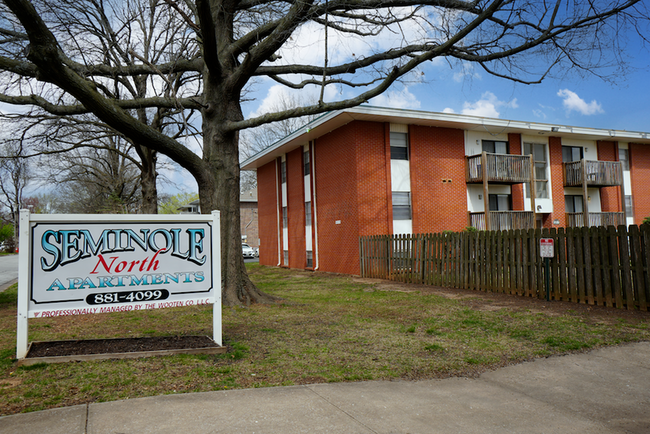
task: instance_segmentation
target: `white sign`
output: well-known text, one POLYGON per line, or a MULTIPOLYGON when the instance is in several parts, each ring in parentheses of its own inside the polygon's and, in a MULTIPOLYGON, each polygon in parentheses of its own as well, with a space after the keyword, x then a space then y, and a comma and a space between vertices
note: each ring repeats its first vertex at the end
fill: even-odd
POLYGON ((540 241, 540 256, 543 258, 553 258, 554 256, 554 240, 551 238, 541 238, 540 241))
POLYGON ((221 292, 219 216, 217 211, 210 215, 38 215, 23 211, 21 216, 20 263, 18 321, 34 318, 127 311, 219 303, 219 331, 218 341, 220 345, 220 308, 221 292))

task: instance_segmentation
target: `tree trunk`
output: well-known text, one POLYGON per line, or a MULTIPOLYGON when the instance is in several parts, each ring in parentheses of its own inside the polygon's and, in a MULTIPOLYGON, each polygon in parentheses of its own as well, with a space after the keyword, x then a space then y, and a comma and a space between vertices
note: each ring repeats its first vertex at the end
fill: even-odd
POLYGON ((156 167, 157 159, 157 155, 156 151, 136 145, 141 151, 138 152, 141 158, 141 175, 140 173, 142 201, 141 212, 144 214, 158 214, 158 206, 157 187, 156 183, 157 179, 156 167))
POLYGON ((227 306, 240 305, 248 305, 252 303, 268 303, 278 299, 262 292, 249 280, 243 259, 240 220, 240 179, 238 137, 238 132, 224 132, 220 127, 225 119, 242 118, 239 100, 236 99, 227 104, 221 104, 221 101, 210 101, 210 107, 203 111, 204 173, 198 181, 201 209, 203 213, 209 213, 213 210, 220 210, 221 227, 222 303, 227 306))

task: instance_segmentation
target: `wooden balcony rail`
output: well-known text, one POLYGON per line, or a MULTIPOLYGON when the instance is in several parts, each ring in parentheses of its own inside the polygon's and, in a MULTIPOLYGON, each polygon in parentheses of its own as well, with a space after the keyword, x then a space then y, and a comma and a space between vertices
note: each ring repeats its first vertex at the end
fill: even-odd
POLYGON ((584 178, 586 181, 587 185, 600 186, 614 186, 621 185, 623 181, 621 162, 609 161, 593 161, 581 160, 568 163, 564 163, 564 186, 582 186, 584 178), (583 163, 584 165, 584 176, 583 175, 583 163))
POLYGON ((484 212, 476 213, 470 213, 470 225, 479 230, 493 230, 528 229, 534 228, 534 214, 529 211, 490 211, 491 228, 486 228, 484 212))
MULTIPOLYGON (((531 177, 530 156, 495 154, 486 153, 488 182, 507 183, 516 183, 529 182, 531 177)), ((478 183, 483 181, 482 160, 482 154, 466 157, 466 183, 478 183)))
MULTIPOLYGON (((601 212, 593 213, 589 212, 589 222, 588 227, 611 226, 617 226, 625 224, 624 214, 621 212, 601 212)), ((567 227, 581 227, 585 225, 583 223, 584 219, 584 215, 581 211, 580 213, 566 213, 566 223, 567 227)))

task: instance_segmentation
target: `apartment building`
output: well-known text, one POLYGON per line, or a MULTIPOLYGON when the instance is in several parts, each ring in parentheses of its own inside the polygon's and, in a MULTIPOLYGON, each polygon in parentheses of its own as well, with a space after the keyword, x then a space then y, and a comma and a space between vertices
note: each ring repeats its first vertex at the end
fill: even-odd
POLYGON ((469 225, 484 230, 595 225, 640 224, 650 213, 650 196, 643 190, 650 185, 650 133, 643 133, 484 118, 473 116, 360 106, 326 114, 241 164, 244 170, 257 170, 260 255, 261 264, 353 274, 359 274, 359 236, 369 235, 422 233, 465 230, 469 225))

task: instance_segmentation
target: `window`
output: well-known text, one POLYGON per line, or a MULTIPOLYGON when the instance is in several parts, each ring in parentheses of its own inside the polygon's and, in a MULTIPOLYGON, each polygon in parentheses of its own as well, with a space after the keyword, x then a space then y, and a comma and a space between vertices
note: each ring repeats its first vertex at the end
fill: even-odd
POLYGON ((393 220, 411 220, 411 211, 410 192, 392 192, 392 198, 393 220))
POLYGON ((512 209, 511 202, 511 195, 507 194, 489 194, 489 211, 508 211, 512 209))
POLYGON ((283 250, 283 264, 286 266, 290 265, 289 264, 289 254, 288 250, 283 250))
POLYGON ((304 172, 304 176, 306 176, 310 174, 310 156, 309 151, 305 151, 303 154, 304 172))
POLYGON ((408 160, 408 137, 407 133, 390 132, 390 143, 391 159, 396 160, 408 160))
POLYGON ((310 226, 313 224, 312 223, 311 202, 305 202, 305 224, 306 226, 310 226))
POLYGON ((625 207, 626 217, 630 218, 634 216, 633 205, 632 196, 630 195, 625 195, 625 207))
POLYGON ((286 183, 287 181, 286 165, 286 161, 282 161, 281 164, 281 183, 286 183))
POLYGON ((570 162, 579 161, 583 159, 583 147, 567 146, 562 146, 562 154, 563 162, 566 163, 570 162))
POLYGON ((629 159, 629 154, 627 149, 619 149, 619 160, 621 163, 623 172, 624 171, 628 171, 630 170, 629 159))
POLYGON ((579 195, 565 195, 565 213, 581 213, 584 211, 583 206, 583 196, 579 195))
MULTIPOLYGON (((536 184, 536 198, 549 198, 547 174, 547 164, 546 145, 542 144, 524 143, 524 155, 528 155, 533 154, 534 165, 536 184)), ((527 197, 531 197, 530 190, 530 183, 526 183, 526 193, 527 197)))
POLYGON ((482 152, 501 154, 509 154, 509 149, 508 142, 504 141, 499 141, 483 140, 482 143, 482 152))
POLYGON ((313 255, 312 251, 308 250, 306 252, 306 266, 309 268, 313 268, 313 255))
POLYGON ((283 207, 282 210, 283 228, 288 228, 288 216, 287 207, 283 207))

